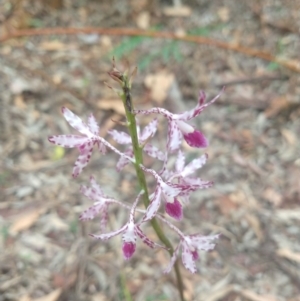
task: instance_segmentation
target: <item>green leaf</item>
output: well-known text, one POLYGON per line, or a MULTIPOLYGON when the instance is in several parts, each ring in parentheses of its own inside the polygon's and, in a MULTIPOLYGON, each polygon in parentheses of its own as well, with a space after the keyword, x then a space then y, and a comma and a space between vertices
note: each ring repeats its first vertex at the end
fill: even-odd
POLYGON ((162 52, 162 56, 164 63, 167 63, 169 61, 170 57, 171 50, 172 46, 171 43, 166 44, 163 48, 161 54, 162 52))
POLYGON ((0 187, 3 186, 9 182, 9 174, 10 176, 9 172, 5 171, 2 173, 0 173, 0 187))
POLYGON ((42 20, 37 18, 31 18, 30 21, 30 26, 36 28, 40 28, 44 27, 44 24, 42 20))
POLYGON ((172 48, 172 54, 174 58, 177 62, 181 62, 183 57, 180 50, 179 44, 176 40, 174 44, 173 42, 174 46, 172 48))
POLYGON ((8 226, 3 226, 1 229, 1 236, 3 237, 3 241, 6 241, 9 236, 9 230, 8 226))
POLYGON ((277 70, 279 68, 279 64, 275 62, 270 62, 267 66, 267 70, 272 71, 277 70))
POLYGON ((169 300, 167 296, 163 294, 162 295, 156 296, 148 296, 146 299, 146 301, 165 301, 169 300))
POLYGON ((159 56, 159 52, 155 52, 153 53, 148 55, 142 58, 138 63, 138 70, 142 71, 143 70, 147 68, 155 58, 159 56))
POLYGON ((139 46, 141 43, 147 39, 149 39, 148 37, 136 36, 137 37, 132 37, 124 39, 121 43, 108 54, 109 56, 113 56, 117 59, 119 59, 123 57, 125 55, 129 53, 139 46))
POLYGON ((69 226, 69 230, 72 234, 76 234, 78 231, 78 221, 79 220, 75 219, 74 220, 70 222, 69 226))
POLYGON ((211 32, 218 31, 219 31, 226 27, 228 25, 221 23, 223 24, 218 23, 218 24, 211 25, 203 27, 200 27, 193 29, 189 31, 188 32, 189 36, 190 35, 209 36, 211 32))
POLYGON ((82 87, 85 88, 89 86, 90 85, 90 81, 87 77, 83 77, 85 78, 82 78, 82 87))

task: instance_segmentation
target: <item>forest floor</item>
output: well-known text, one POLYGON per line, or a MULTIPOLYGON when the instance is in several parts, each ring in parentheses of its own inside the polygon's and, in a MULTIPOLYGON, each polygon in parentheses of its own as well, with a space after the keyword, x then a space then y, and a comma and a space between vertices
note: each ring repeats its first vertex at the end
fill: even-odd
MULTIPOLYGON (((84 119, 92 112, 101 126, 100 134, 113 143, 106 131, 115 128, 121 129, 125 117, 122 104, 104 82, 117 87, 108 75, 114 56, 119 67, 124 70, 127 62, 139 68, 131 90, 136 107, 163 106, 174 112, 186 111, 195 105, 200 90, 204 90, 209 101, 226 85, 225 91, 217 102, 209 107, 192 123, 208 137, 211 145, 203 151, 183 145, 188 161, 206 152, 209 159, 198 175, 214 182, 213 188, 193 193, 189 206, 184 207, 184 220, 176 224, 184 233, 222 234, 214 251, 201 254, 197 263, 198 273, 192 274, 181 265, 186 300, 215 301, 300 301, 300 144, 297 140, 300 136, 300 1, 270 0, 216 1, 202 0, 184 1, 183 6, 175 7, 171 1, 68 1, 48 1, 49 7, 42 1, 0 1, 0 38, 12 34, 13 30, 53 28, 90 27, 146 30, 175 33, 176 37, 192 35, 236 46, 231 50, 217 44, 207 45, 205 39, 195 43, 169 38, 88 33, 84 34, 43 34, 2 40, 0 47, 0 301, 88 301, 123 300, 122 281, 126 283, 134 301, 179 300, 174 273, 162 274, 170 259, 166 250, 151 250, 139 242, 133 258, 129 262, 123 260, 120 236, 105 243, 95 240, 87 234, 100 232, 99 219, 80 223, 78 217, 92 202, 79 192, 80 185, 88 185, 89 177, 93 174, 106 194, 126 202, 133 202, 136 190, 134 169, 129 165, 119 174, 115 168, 117 156, 110 152, 104 156, 94 151, 91 161, 78 178, 72 179, 72 167, 78 155, 77 149, 62 149, 49 143, 47 136, 74 133, 61 114, 61 107, 65 106, 84 119), (243 50, 245 48, 270 54, 267 60, 243 50)), ((109 230, 117 229, 126 222, 127 212, 116 206, 109 209, 109 230)), ((165 149, 166 124, 160 119, 157 147, 165 149)), ((149 227, 143 227, 149 238, 158 241, 149 227)), ((178 242, 178 238, 166 228, 166 232, 172 242, 178 242)), ((149 117, 139 119, 142 127, 149 121, 149 117)), ((155 161, 147 157, 144 164, 151 166, 155 161)), ((151 187, 154 180, 147 178, 151 187)))

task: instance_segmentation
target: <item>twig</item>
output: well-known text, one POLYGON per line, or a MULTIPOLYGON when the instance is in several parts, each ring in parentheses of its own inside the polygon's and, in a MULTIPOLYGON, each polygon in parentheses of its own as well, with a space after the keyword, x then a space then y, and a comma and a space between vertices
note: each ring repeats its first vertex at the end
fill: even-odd
POLYGON ((282 66, 295 72, 300 73, 300 61, 279 58, 261 50, 241 46, 233 43, 229 43, 205 37, 188 35, 186 36, 180 36, 170 32, 164 32, 146 31, 137 29, 125 28, 108 28, 86 27, 84 28, 53 28, 31 29, 26 29, 13 31, 1 37, 0 42, 1 43, 10 39, 28 36, 47 35, 60 35, 89 34, 93 33, 120 36, 139 36, 169 39, 197 43, 216 47, 241 53, 248 56, 260 58, 271 62, 275 62, 282 66))
POLYGON ((225 86, 236 85, 241 84, 256 83, 260 83, 263 81, 285 80, 289 79, 289 77, 287 76, 283 76, 277 75, 279 76, 262 76, 251 78, 241 79, 224 82, 216 84, 216 87, 221 88, 225 86))

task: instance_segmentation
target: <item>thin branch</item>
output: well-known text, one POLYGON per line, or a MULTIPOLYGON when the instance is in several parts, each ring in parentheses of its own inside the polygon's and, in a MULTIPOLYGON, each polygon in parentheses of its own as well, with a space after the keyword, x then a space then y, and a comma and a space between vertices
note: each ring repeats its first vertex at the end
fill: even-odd
POLYGON ((226 86, 227 87, 231 85, 249 84, 252 83, 260 83, 263 81, 268 81, 283 80, 287 80, 290 78, 287 76, 282 76, 280 75, 276 76, 262 76, 249 78, 233 80, 219 83, 215 86, 219 88, 226 86))
POLYGON ((233 43, 229 43, 205 37, 188 35, 184 36, 180 36, 170 32, 166 32, 146 31, 138 29, 124 28, 107 28, 87 27, 82 28, 53 28, 31 29, 16 30, 8 33, 0 38, 0 44, 10 39, 28 36, 49 35, 63 35, 86 34, 97 33, 97 34, 121 36, 139 36, 169 39, 190 42, 212 46, 240 53, 252 57, 256 57, 267 61, 274 62, 282 66, 295 72, 300 73, 300 62, 296 60, 285 59, 274 56, 267 52, 256 49, 246 47, 233 43))

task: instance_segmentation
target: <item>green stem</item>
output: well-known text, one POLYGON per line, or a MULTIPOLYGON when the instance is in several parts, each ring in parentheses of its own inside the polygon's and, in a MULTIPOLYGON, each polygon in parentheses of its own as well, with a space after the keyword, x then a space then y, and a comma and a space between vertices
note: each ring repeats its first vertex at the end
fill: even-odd
POLYGON ((120 277, 122 290, 123 294, 124 297, 126 301, 133 301, 132 297, 131 296, 130 292, 127 285, 126 284, 126 276, 124 270, 122 270, 121 273, 120 277))
MULTIPOLYGON (((143 164, 143 157, 142 148, 139 144, 137 130, 135 115, 133 112, 134 107, 132 102, 131 93, 131 87, 130 82, 127 76, 123 74, 122 81, 122 85, 123 93, 121 96, 124 105, 126 116, 128 129, 131 137, 134 155, 135 159, 135 163, 134 163, 139 184, 139 188, 144 190, 143 201, 146 208, 148 207, 150 202, 148 190, 145 175, 143 171, 140 167, 140 164, 143 164)), ((172 245, 164 233, 157 220, 154 217, 151 221, 151 224, 158 237, 162 243, 166 246, 171 257, 173 255, 174 249, 172 245)), ((177 280, 178 289, 180 296, 180 301, 185 301, 183 294, 184 287, 178 263, 176 260, 174 267, 177 280)))

